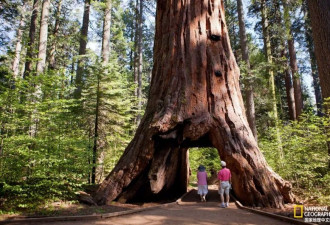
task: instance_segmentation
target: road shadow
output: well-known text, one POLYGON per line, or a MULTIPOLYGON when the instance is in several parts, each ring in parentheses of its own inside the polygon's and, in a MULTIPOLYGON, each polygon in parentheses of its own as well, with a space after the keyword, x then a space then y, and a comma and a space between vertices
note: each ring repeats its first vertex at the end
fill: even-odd
MULTIPOLYGON (((183 202, 201 202, 200 197, 197 193, 197 190, 195 189, 191 191, 185 196, 180 200, 183 202)), ((220 202, 220 198, 218 192, 218 190, 209 190, 208 195, 207 193, 206 198, 207 202, 220 202)))

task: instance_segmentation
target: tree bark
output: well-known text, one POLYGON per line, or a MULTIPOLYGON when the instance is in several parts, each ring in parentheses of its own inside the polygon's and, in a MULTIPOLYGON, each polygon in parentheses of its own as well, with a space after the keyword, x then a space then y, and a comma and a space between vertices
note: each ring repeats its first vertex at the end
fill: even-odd
POLYGON ((294 39, 292 34, 291 23, 289 12, 289 9, 287 4, 287 0, 282 0, 284 9, 284 16, 286 31, 286 36, 288 44, 290 60, 290 64, 293 80, 294 93, 295 101, 296 113, 296 117, 298 120, 303 111, 303 104, 302 91, 300 77, 298 70, 297 58, 296 57, 296 52, 294 44, 294 39))
POLYGON ((14 79, 16 79, 19 74, 19 68, 20 58, 22 47, 22 40, 25 23, 24 16, 26 9, 25 10, 25 5, 23 5, 21 10, 21 14, 19 26, 17 32, 16 38, 15 53, 14 59, 12 64, 12 68, 14 79))
MULTIPOLYGON (((50 0, 43 0, 40 24, 39 37, 39 44, 38 59, 36 67, 36 75, 39 75, 44 72, 46 65, 46 52, 47 48, 48 30, 48 22, 49 12, 50 0)), ((38 126, 39 122, 38 112, 37 108, 34 108, 31 115, 31 120, 32 122, 30 128, 30 136, 32 137, 36 137, 37 135, 38 126)), ((40 84, 32 84, 36 87, 35 88, 33 95, 32 102, 36 103, 40 102, 42 94, 41 88, 40 84)))
POLYGON ((136 0, 135 3, 135 28, 136 26, 134 37, 134 63, 133 61, 134 67, 134 84, 136 85, 134 94, 137 99, 138 87, 138 34, 138 26, 139 12, 138 8, 139 4, 139 0, 136 0))
POLYGON ((139 0, 139 4, 138 23, 138 45, 137 43, 138 51, 138 58, 137 62, 138 62, 137 66, 138 74, 138 81, 137 94, 138 104, 137 111, 138 109, 137 120, 137 125, 139 125, 140 124, 142 115, 141 116, 142 104, 142 83, 143 63, 143 54, 142 50, 143 40, 143 1, 141 0, 139 0))
POLYGON ((294 41, 292 36, 291 34, 291 38, 288 41, 289 52, 290 58, 290 65, 293 79, 293 83, 295 100, 296 113, 296 117, 298 120, 303 111, 303 107, 302 90, 301 85, 300 76, 298 72, 298 68, 296 56, 296 53, 294 45, 294 41))
MULTIPOLYGON (((321 87, 323 100, 330 98, 330 54, 329 56, 330 48, 330 2, 322 0, 307 0, 311 21, 312 26, 312 30, 316 56, 321 87)), ((328 165, 330 169, 330 141, 328 141, 328 155, 329 161, 328 165)), ((328 138, 330 135, 330 129, 328 126, 327 131, 328 138)), ((329 112, 330 107, 326 105, 326 112, 330 113, 329 112)))
POLYGON ((175 197, 179 196, 187 190, 187 184, 189 175, 187 153, 188 147, 201 146, 208 146, 217 148, 221 158, 227 162, 228 167, 232 172, 233 189, 238 199, 247 205, 259 205, 277 207, 281 207, 284 201, 292 203, 293 197, 290 191, 291 185, 270 169, 258 147, 246 120, 242 98, 239 85, 239 70, 231 49, 225 20, 223 4, 218 1, 207 0, 197 1, 168 1, 158 1, 156 20, 156 31, 154 49, 154 66, 148 102, 145 113, 134 137, 115 167, 103 182, 94 196, 95 201, 99 204, 110 204, 112 200, 117 199, 122 201, 143 199, 144 201, 153 199, 175 197))
POLYGON ((109 61, 110 51, 110 36, 111 18, 111 11, 112 7, 111 0, 107 0, 106 3, 106 7, 104 11, 104 17, 103 30, 102 49, 101 56, 102 54, 102 63, 104 67, 109 61))
MULTIPOLYGON (((90 13, 90 4, 91 0, 85 0, 84 9, 83 20, 82 29, 81 27, 80 39, 79 56, 81 57, 85 55, 86 54, 86 50, 88 38, 89 17, 90 13)), ((85 61, 81 58, 78 59, 78 64, 76 74, 76 81, 75 79, 76 88, 74 92, 74 96, 76 99, 80 99, 81 97, 83 81, 84 65, 83 61, 85 61)))
MULTIPOLYGON (((104 151, 99 153, 99 146, 98 142, 99 136, 99 128, 100 120, 99 122, 100 109, 101 87, 101 76, 99 73, 97 76, 96 103, 95 111, 94 132, 94 136, 93 157, 92 178, 91 182, 94 184, 96 180, 96 176, 100 177, 100 181, 103 175, 104 151), (98 163, 98 165, 95 164, 98 163)), ((110 39, 111 17, 111 9, 112 7, 111 0, 106 0, 106 6, 104 10, 103 29, 102 48, 101 52, 102 60, 102 64, 105 68, 109 61, 110 51, 110 39)))
POLYGON ((97 81, 96 100, 95 116, 94 125, 94 142, 93 146, 92 163, 93 163, 92 170, 92 174, 91 183, 94 184, 95 184, 96 176, 96 163, 98 148, 99 129, 99 113, 100 95, 100 77, 101 76, 97 75, 97 81))
POLYGON ((56 16, 55 26, 53 32, 53 41, 51 44, 49 56, 49 68, 52 69, 56 69, 56 60, 55 56, 56 54, 57 40, 58 31, 59 33, 60 23, 61 12, 62 4, 62 0, 59 0, 58 3, 57 7, 56 16))
POLYGON ((257 132, 255 120, 254 94, 252 84, 252 79, 251 81, 252 76, 250 67, 249 54, 246 32, 245 28, 244 13, 243 7, 242 0, 237 0, 237 7, 239 23, 240 41, 242 53, 242 58, 246 65, 247 69, 247 77, 246 88, 245 93, 246 91, 246 110, 247 118, 249 125, 256 140, 257 142, 257 132))
POLYGON ((49 14, 50 0, 43 0, 41 18, 40 24, 39 41, 39 49, 38 53, 37 70, 37 74, 43 73, 46 66, 46 52, 47 48, 48 30, 48 22, 49 14))
POLYGON ((287 100, 289 115, 290 120, 294 121, 295 119, 296 121, 296 110, 295 105, 294 92, 293 88, 291 75, 289 70, 288 65, 286 58, 286 54, 287 55, 285 43, 283 43, 283 48, 281 53, 281 57, 286 59, 285 60, 283 63, 284 73, 284 77, 286 90, 287 100))
POLYGON ((307 46, 309 53, 310 58, 311 70, 313 81, 313 86, 315 95, 315 99, 317 108, 317 113, 320 117, 322 114, 322 106, 323 102, 322 99, 320 83, 319 78, 317 65, 315 53, 314 48, 315 50, 312 35, 310 16, 307 7, 308 6, 304 4, 305 18, 305 37, 307 46))
MULTIPOLYGON (((286 42, 287 38, 283 38, 281 39, 282 47, 280 55, 283 60, 282 65, 284 72, 284 78, 286 90, 287 101, 289 114, 289 118, 293 121, 297 119, 296 114, 295 98, 294 94, 294 90, 292 82, 292 77, 290 73, 290 68, 288 64, 287 58, 288 58, 286 42)), ((284 23, 284 27, 287 32, 287 20, 289 15, 287 6, 285 4, 284 16, 283 14, 284 23)), ((279 19, 280 19, 278 23, 282 26, 282 14, 280 13, 281 15, 279 19)), ((282 0, 282 4, 283 3, 286 4, 284 1, 286 0, 282 0)), ((289 32, 290 30, 290 25, 289 27, 289 32)))
POLYGON ((31 19, 29 34, 29 39, 27 49, 26 57, 25 68, 23 76, 23 78, 27 77, 33 69, 32 66, 32 60, 34 56, 34 48, 35 36, 37 21, 38 14, 39 8, 39 0, 34 0, 33 4, 33 8, 32 12, 31 19))

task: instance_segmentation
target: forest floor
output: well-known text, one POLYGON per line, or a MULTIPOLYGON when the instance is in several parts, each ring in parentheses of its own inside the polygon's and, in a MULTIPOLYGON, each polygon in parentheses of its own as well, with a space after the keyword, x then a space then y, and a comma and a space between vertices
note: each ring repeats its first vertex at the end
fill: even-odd
POLYGON ((65 202, 57 201, 59 202, 54 202, 44 207, 32 212, 29 211, 25 212, 24 211, 19 214, 6 214, 0 215, 0 222, 6 220, 16 218, 33 218, 37 217, 70 216, 95 215, 99 214, 119 212, 135 209, 139 209, 148 207, 157 206, 163 204, 162 202, 158 203, 151 203, 131 204, 115 202, 111 205, 99 206, 94 206, 78 203, 80 202, 65 202))

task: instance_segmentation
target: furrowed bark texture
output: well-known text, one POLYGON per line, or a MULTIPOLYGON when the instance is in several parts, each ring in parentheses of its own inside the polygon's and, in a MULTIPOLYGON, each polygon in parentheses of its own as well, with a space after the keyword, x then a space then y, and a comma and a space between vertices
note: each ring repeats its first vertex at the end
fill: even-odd
POLYGON ((154 52, 154 65, 148 104, 143 118, 134 138, 113 170, 103 182, 94 196, 95 201, 99 204, 111 203, 115 198, 121 201, 144 199, 149 200, 159 198, 167 198, 179 196, 187 190, 188 172, 187 148, 197 146, 207 146, 217 148, 221 158, 226 161, 232 172, 233 188, 236 195, 244 204, 281 207, 284 201, 292 202, 293 197, 290 191, 291 185, 282 179, 270 169, 258 148, 245 116, 239 84, 239 71, 231 49, 225 21, 223 4, 219 1, 204 0, 200 1, 195 0, 158 1, 156 21, 156 30, 154 52))
POLYGON ((330 49, 330 22, 329 24, 330 16, 330 1, 314 0, 307 0, 311 21, 313 37, 318 68, 321 88, 322 92, 322 97, 325 99, 330 97, 330 53, 329 55, 330 49))
MULTIPOLYGON (((307 0, 308 8, 311 20, 313 37, 315 49, 315 53, 317 61, 320 83, 321 87, 323 100, 330 98, 330 53, 330 22, 329 24, 330 16, 330 1, 314 0, 307 0)), ((328 168, 330 168, 330 141, 327 141, 328 153, 328 168)), ((330 135, 330 128, 328 125, 326 128, 328 139, 330 135)), ((325 110, 328 114, 330 110, 330 106, 325 105, 325 110)))

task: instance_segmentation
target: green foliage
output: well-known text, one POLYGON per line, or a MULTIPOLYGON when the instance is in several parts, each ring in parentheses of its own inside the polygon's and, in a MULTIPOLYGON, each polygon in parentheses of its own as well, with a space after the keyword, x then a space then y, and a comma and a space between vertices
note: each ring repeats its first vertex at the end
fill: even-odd
POLYGON ((270 166, 284 178, 291 181, 296 189, 303 189, 306 194, 311 196, 318 193, 318 197, 322 196, 330 196, 330 190, 329 184, 330 180, 330 172, 328 168, 327 141, 329 141, 329 137, 327 137, 326 128, 329 127, 330 123, 329 117, 320 117, 316 116, 311 112, 303 114, 299 122, 295 121, 287 124, 283 124, 280 128, 280 132, 284 157, 282 161, 279 160, 278 143, 276 143, 276 133, 275 129, 269 129, 267 133, 260 140, 259 145, 267 160, 270 166))
POLYGON ((189 159, 191 171, 191 175, 190 182, 194 182, 198 179, 196 178, 197 174, 197 170, 199 166, 200 165, 204 165, 209 177, 211 174, 211 170, 216 171, 220 170, 221 166, 220 165, 220 158, 217 149, 213 148, 190 148, 189 151, 189 159))
MULTIPOLYGON (((63 87, 67 78, 63 73, 55 76, 51 73, 29 78, 28 80, 17 79, 14 85, 2 85, 0 96, 1 107, 0 118, 1 129, 0 176, 0 182, 2 186, 0 197, 4 203, 3 210, 9 210, 13 207, 28 208, 47 201, 51 199, 72 197, 72 193, 82 184, 86 182, 90 167, 87 160, 89 153, 86 149, 87 141, 86 132, 80 128, 81 119, 74 114, 72 109, 76 106, 75 100, 66 99, 71 89, 63 87), (39 102, 31 101, 35 88, 34 83, 39 83, 44 94, 39 102), (31 127, 38 127, 35 135, 31 136, 31 127), (31 120, 32 113, 38 120, 31 120)), ((8 83, 14 83, 8 77, 8 83)))
POLYGON ((130 124, 132 117, 129 113, 133 100, 129 96, 130 85, 127 81, 127 72, 124 68, 120 68, 119 64, 114 60, 110 60, 112 61, 104 67, 99 61, 98 57, 94 56, 94 61, 86 68, 87 74, 82 100, 83 110, 83 115, 85 122, 85 129, 89 131, 89 144, 90 148, 93 148, 95 135, 95 123, 98 122, 97 147, 98 152, 97 156, 99 159, 98 166, 102 169, 99 173, 99 180, 103 180, 103 176, 107 175, 114 166, 127 144, 131 137, 130 135, 132 128, 130 124), (97 122, 96 119, 96 113, 97 115, 97 122))

